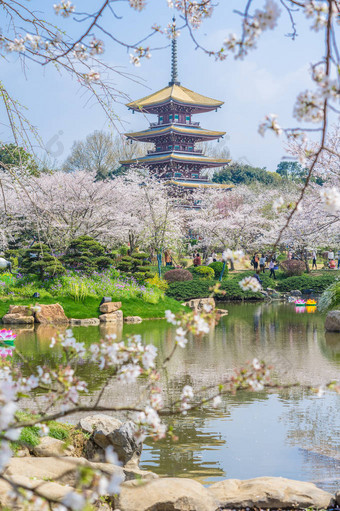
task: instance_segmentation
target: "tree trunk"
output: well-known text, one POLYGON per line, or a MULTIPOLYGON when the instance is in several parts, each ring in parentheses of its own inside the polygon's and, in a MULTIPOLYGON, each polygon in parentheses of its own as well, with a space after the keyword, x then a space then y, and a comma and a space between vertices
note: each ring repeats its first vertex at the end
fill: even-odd
POLYGON ((310 273, 310 269, 308 261, 308 252, 306 251, 304 251, 304 255, 303 255, 306 268, 306 272, 309 273, 310 273))
POLYGON ((230 263, 230 270, 233 271, 235 270, 234 263, 232 259, 229 259, 230 263))
POLYGON ((157 257, 158 271, 158 275, 160 279, 161 277, 161 271, 162 259, 162 255, 161 253, 157 253, 157 257))

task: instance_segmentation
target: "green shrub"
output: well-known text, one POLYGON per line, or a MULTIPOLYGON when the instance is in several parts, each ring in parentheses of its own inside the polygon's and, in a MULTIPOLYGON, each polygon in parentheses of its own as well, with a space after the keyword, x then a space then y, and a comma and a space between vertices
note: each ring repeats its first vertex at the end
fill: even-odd
MULTIPOLYGON (((168 290, 166 291, 166 295, 172 298, 174 298, 180 301, 188 300, 196 298, 203 298, 208 297, 211 293, 211 288, 215 285, 215 281, 201 280, 197 279, 189 282, 175 282, 170 284, 168 290)), ((238 281, 231 279, 230 280, 221 282, 221 289, 226 293, 223 295, 219 295, 215 296, 215 299, 220 300, 230 300, 253 299, 260 299, 264 297, 261 293, 245 292, 240 287, 238 281)))
POLYGON ((175 269, 173 270, 167 271, 164 275, 164 279, 168 281, 170 283, 174 282, 178 282, 191 281, 193 278, 192 274, 187 270, 183 269, 175 269))
POLYGON ((65 255, 61 258, 65 267, 71 270, 78 270, 84 273, 89 274, 106 269, 111 265, 113 260, 110 254, 107 253, 105 247, 100 243, 93 239, 92 237, 84 235, 72 241, 67 250, 65 255))
MULTIPOLYGON (((259 275, 261 282, 262 280, 262 285, 263 289, 267 289, 268 287, 272 288, 277 287, 277 281, 271 278, 270 278, 268 273, 260 273, 259 275)), ((235 274, 232 278, 232 280, 238 282, 242 280, 244 278, 250 276, 254 276, 254 271, 249 270, 251 271, 245 271, 241 273, 237 274, 235 274)))
POLYGON ((42 243, 34 243, 31 247, 25 250, 21 258, 21 271, 25 274, 33 274, 38 276, 42 280, 47 277, 52 276, 54 277, 65 273, 65 269, 60 260, 59 260, 51 254, 51 249, 46 245, 42 243))
POLYGON ((214 279, 215 275, 214 269, 209 267, 210 266, 197 266, 199 267, 194 267, 194 272, 202 278, 209 280, 214 279))
POLYGON ((128 276, 132 276, 140 282, 153 277, 153 273, 150 271, 151 269, 149 261, 147 260, 149 256, 147 253, 139 252, 135 252, 130 256, 126 255, 122 257, 121 261, 117 267, 120 271, 125 272, 128 276))
MULTIPOLYGON (((223 262, 217 261, 212 263, 211 264, 210 262, 209 267, 213 269, 215 274, 215 279, 217 279, 218 280, 222 271, 223 267, 223 262)), ((223 279, 228 277, 228 265, 226 265, 225 268, 223 276, 223 279)))
POLYGON ((129 250, 129 247, 126 245, 122 245, 119 249, 119 254, 123 256, 127 255, 129 250))
POLYGON ((306 274, 299 276, 289 277, 277 283, 277 289, 281 292, 288 292, 294 290, 298 290, 303 291, 309 289, 313 290, 318 293, 324 292, 329 285, 333 283, 336 278, 336 273, 329 272, 324 275, 314 276, 306 274))
POLYGON ((295 276, 300 276, 305 272, 306 268, 305 264, 303 261, 291 259, 293 260, 287 260, 280 262, 280 266, 284 272, 288 277, 295 276))

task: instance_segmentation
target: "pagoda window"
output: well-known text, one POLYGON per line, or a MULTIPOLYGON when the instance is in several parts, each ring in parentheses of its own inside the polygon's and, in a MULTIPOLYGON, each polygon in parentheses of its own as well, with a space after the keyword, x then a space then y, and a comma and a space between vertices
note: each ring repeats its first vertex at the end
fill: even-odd
POLYGON ((192 178, 194 178, 198 179, 199 178, 199 174, 197 173, 193 173, 192 176, 192 178))
POLYGON ((180 146, 179 145, 175 145, 174 148, 176 150, 180 150, 180 146))
POLYGON ((169 114, 169 122, 172 122, 173 118, 173 115, 171 114, 169 114))
POLYGON ((193 146, 188 146, 188 151, 193 151, 193 146))
POLYGON ((185 119, 186 119, 186 123, 189 124, 190 124, 190 116, 187 115, 185 119))
POLYGON ((158 152, 162 151, 162 149, 159 145, 157 148, 156 146, 156 151, 158 152))
POLYGON ((168 150, 172 150, 173 148, 172 144, 171 146, 170 144, 168 147, 168 150))
POLYGON ((178 172, 175 172, 174 174, 174 178, 175 177, 179 178, 182 177, 182 173, 178 172))
POLYGON ((163 124, 163 116, 160 116, 159 119, 159 124, 163 124))
POLYGON ((175 114, 175 122, 178 122, 179 120, 179 115, 177 114, 175 114))
POLYGON ((167 172, 165 175, 166 178, 171 178, 172 177, 172 173, 171 172, 167 172))

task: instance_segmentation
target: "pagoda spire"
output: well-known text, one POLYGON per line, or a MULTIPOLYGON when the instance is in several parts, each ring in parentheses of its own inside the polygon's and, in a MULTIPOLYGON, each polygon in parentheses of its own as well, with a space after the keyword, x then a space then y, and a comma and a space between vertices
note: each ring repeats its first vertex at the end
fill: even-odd
POLYGON ((169 82, 169 86, 176 85, 180 85, 180 82, 178 80, 177 54, 177 43, 176 24, 176 20, 174 16, 173 18, 172 31, 172 39, 171 60, 171 81, 169 82))

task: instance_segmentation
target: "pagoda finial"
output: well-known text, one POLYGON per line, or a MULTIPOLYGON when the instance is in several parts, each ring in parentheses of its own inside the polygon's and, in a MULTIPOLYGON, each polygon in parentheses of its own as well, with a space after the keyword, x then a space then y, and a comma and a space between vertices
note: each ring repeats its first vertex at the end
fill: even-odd
POLYGON ((176 20, 174 16, 172 21, 173 21, 171 29, 172 43, 171 64, 171 81, 169 82, 169 86, 176 85, 174 84, 179 85, 180 83, 178 80, 177 54, 177 41, 176 20))

